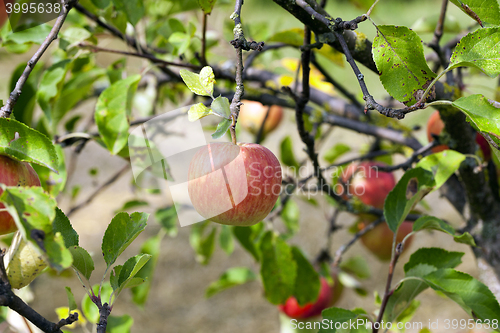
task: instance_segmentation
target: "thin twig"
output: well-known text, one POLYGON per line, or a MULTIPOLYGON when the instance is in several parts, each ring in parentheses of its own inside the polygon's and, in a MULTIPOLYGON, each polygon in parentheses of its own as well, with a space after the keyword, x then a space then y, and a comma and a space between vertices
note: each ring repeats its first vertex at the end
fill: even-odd
POLYGON ((69 217, 77 211, 82 208, 83 208, 93 201, 98 194, 111 185, 118 179, 130 168, 130 164, 127 164, 115 174, 107 181, 96 189, 85 201, 78 205, 70 209, 66 215, 69 217))
POLYGON ((196 69, 198 70, 202 68, 202 66, 185 63, 179 63, 167 61, 164 60, 147 53, 143 53, 131 52, 119 50, 100 47, 96 45, 91 44, 82 42, 78 44, 79 47, 87 49, 95 53, 98 52, 103 52, 135 57, 147 59, 154 63, 159 64, 166 66, 172 66, 196 69))
POLYGON ((62 10, 50 32, 38 49, 29 61, 23 73, 18 80, 14 89, 11 93, 5 105, 0 110, 0 117, 5 118, 9 118, 16 103, 22 92, 22 90, 27 80, 33 69, 50 45, 58 36, 58 34, 62 27, 66 19, 69 12, 76 2, 76 0, 67 0, 62 2, 62 10))
MULTIPOLYGON (((397 244, 395 249, 393 250, 392 255, 391 261, 389 265, 389 270, 385 289, 384 294, 379 312, 376 323, 379 325, 373 325, 372 333, 377 333, 380 327, 385 310, 389 299, 393 292, 391 289, 391 285, 393 277, 396 264, 402 250, 401 244, 397 244)), ((395 242, 397 235, 395 232, 394 237, 393 244, 395 242)))
POLYGON ((236 133, 235 129, 239 114, 241 104, 241 99, 244 93, 243 76, 243 72, 244 68, 242 55, 244 50, 249 50, 251 49, 261 51, 264 46, 263 42, 258 43, 256 42, 247 42, 244 35, 241 20, 241 9, 243 4, 243 0, 236 0, 235 9, 231 17, 235 21, 234 38, 231 43, 236 50, 236 71, 235 76, 236 86, 235 93, 230 105, 231 116, 232 122, 230 127, 230 131, 233 144, 237 143, 236 133))
POLYGON ((342 257, 343 254, 359 239, 368 232, 372 230, 378 225, 381 223, 385 222, 385 221, 384 217, 381 217, 369 224, 368 224, 361 230, 356 233, 351 240, 344 244, 336 251, 333 266, 338 266, 341 261, 342 257))
POLYGON ((267 111, 263 120, 260 126, 256 136, 255 143, 258 144, 262 141, 265 125, 271 111, 272 105, 268 106, 267 111))
POLYGON ((346 89, 330 75, 322 65, 318 63, 315 56, 312 56, 311 62, 320 72, 330 84, 353 103, 358 108, 362 109, 363 107, 356 97, 352 94, 346 89))
MULTIPOLYGON (((141 47, 135 38, 126 35, 121 32, 116 28, 104 22, 97 16, 88 11, 84 7, 78 4, 74 8, 103 28, 107 30, 112 34, 117 37, 121 39, 140 53, 146 55, 152 55, 150 52, 141 47)), ((175 73, 167 67, 163 66, 165 67, 160 67, 161 71, 167 75, 173 80, 178 81, 182 81, 179 75, 175 73)))
POLYGON ((202 26, 202 31, 201 50, 200 61, 202 66, 206 66, 207 65, 206 54, 206 36, 207 24, 208 14, 204 12, 203 11, 202 26))

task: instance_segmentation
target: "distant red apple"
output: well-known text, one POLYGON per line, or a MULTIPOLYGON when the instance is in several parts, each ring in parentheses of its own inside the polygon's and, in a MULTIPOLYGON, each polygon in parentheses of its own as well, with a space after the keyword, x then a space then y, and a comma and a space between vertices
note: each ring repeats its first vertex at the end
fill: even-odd
POLYGON ((334 281, 333 286, 330 286, 327 280, 323 277, 320 278, 321 286, 318 298, 314 303, 308 303, 301 307, 295 297, 291 297, 282 305, 278 306, 279 310, 292 319, 307 319, 313 317, 319 316, 323 310, 332 306, 339 298, 343 289, 343 287, 338 280, 336 275, 332 276, 334 281))
MULTIPOLYGON (((259 132, 268 110, 269 106, 265 106, 259 102, 246 100, 243 100, 238 119, 238 123, 249 132, 255 135, 259 132)), ((283 114, 282 106, 272 105, 271 107, 263 129, 262 135, 265 136, 277 127, 281 121, 283 114)))
POLYGON ((253 225, 263 220, 273 208, 280 194, 282 177, 280 163, 274 154, 269 150, 261 145, 249 143, 239 143, 235 145, 231 143, 211 143, 199 150, 191 160, 188 172, 188 191, 191 202, 198 213, 204 218, 220 224, 243 226, 253 225))
MULTIPOLYGON (((427 137, 429 142, 433 141, 432 135, 440 135, 445 126, 444 122, 442 120, 438 111, 436 111, 429 117, 427 125, 427 137)), ((437 146, 432 148, 432 152, 437 153, 448 149, 450 148, 446 145, 439 145, 437 146)))
POLYGON ((366 161, 368 162, 354 163, 350 164, 343 172, 339 180, 344 189, 344 196, 347 198, 354 196, 359 198, 364 204, 379 208, 383 208, 385 199, 387 195, 394 187, 396 183, 393 173, 379 171, 378 167, 386 165, 380 162, 366 161))
MULTIPOLYGON (((427 124, 427 135, 429 143, 433 140, 432 134, 436 135, 440 135, 445 126, 444 122, 442 120, 438 111, 435 111, 430 117, 427 124)), ((483 154, 484 159, 488 162, 491 158, 491 149, 488 143, 480 133, 477 133, 475 141, 480 147, 483 154)), ((449 149, 448 145, 439 145, 433 148, 431 152, 436 153, 449 149)))
POLYGON ((8 18, 8 14, 6 10, 6 4, 9 4, 7 3, 13 4, 15 0, 0 0, 0 27, 2 27, 5 22, 6 22, 8 18))
MULTIPOLYGON (((391 259, 392 251, 393 232, 391 231, 386 223, 381 223, 373 229, 369 231, 361 237, 362 244, 382 261, 387 261, 391 259)), ((397 243, 400 243, 404 238, 407 235, 413 230, 413 223, 408 221, 404 221, 399 228, 396 239, 397 243)), ((404 252, 408 248, 412 241, 413 236, 406 240, 403 250, 404 252)), ((361 230, 370 222, 358 222, 358 229, 361 230)))
MULTIPOLYGON (((17 161, 5 155, 0 155, 0 183, 10 186, 41 186, 38 176, 29 163, 17 161)), ((17 227, 11 215, 6 211, 0 211, 0 235, 10 233, 17 230, 17 227)), ((0 210, 6 207, 0 203, 0 210)), ((4 192, 0 187, 0 195, 4 192)))

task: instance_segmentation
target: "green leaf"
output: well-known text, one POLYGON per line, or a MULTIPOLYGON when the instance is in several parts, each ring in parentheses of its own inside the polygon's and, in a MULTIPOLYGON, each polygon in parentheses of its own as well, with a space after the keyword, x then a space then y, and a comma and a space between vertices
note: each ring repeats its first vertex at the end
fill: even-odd
POLYGON ((417 165, 417 167, 420 167, 433 173, 435 182, 434 191, 440 187, 447 181, 449 177, 457 171, 461 163, 466 159, 465 155, 453 150, 446 150, 441 152, 432 154, 423 158, 417 165))
POLYGON ((195 121, 209 115, 215 114, 211 109, 207 107, 202 103, 197 103, 199 104, 192 105, 188 111, 188 120, 191 121, 195 121))
POLYGON ((177 222, 177 216, 175 206, 169 206, 171 207, 161 208, 156 211, 154 216, 157 222, 166 230, 167 234, 171 237, 175 237, 178 233, 177 222))
POLYGON ((91 0, 92 4, 98 8, 100 9, 104 9, 108 7, 110 5, 111 1, 112 0, 91 0))
POLYGON ((134 213, 129 216, 127 213, 122 212, 116 215, 109 224, 103 238, 102 247, 102 253, 105 261, 109 267, 115 262, 117 258, 144 229, 149 215, 145 213, 134 213))
POLYGON ((453 268, 460 264, 463 253, 457 252, 449 252, 440 248, 421 248, 412 254, 409 261, 404 265, 405 278, 414 277, 406 281, 397 289, 389 299, 384 316, 384 320, 393 321, 407 311, 413 300, 420 293, 428 287, 428 283, 422 278, 432 272, 444 268, 453 268))
POLYGON ((24 124, 12 119, 0 118, 0 128, 3 128, 0 132, 0 154, 8 155, 20 161, 34 163, 46 167, 57 173, 58 165, 57 153, 53 144, 46 136, 39 132, 30 128, 24 124))
MULTIPOLYGON (((19 97, 14 107, 13 111, 14 119, 15 119, 29 126, 31 126, 33 122, 33 112, 36 102, 37 91, 40 78, 43 71, 43 63, 38 62, 33 69, 28 79, 23 87, 23 92, 19 97)), ((18 80, 23 73, 26 67, 26 63, 21 63, 13 70, 9 86, 9 92, 14 90, 18 80)))
POLYGON ((231 125, 232 123, 232 121, 228 119, 222 119, 222 120, 218 125, 216 131, 212 134, 212 138, 215 139, 217 139, 223 136, 227 131, 231 125))
POLYGON ((211 106, 212 109, 214 113, 215 114, 221 117, 229 120, 231 117, 230 105, 229 100, 225 97, 219 96, 212 101, 211 106))
POLYGON ((292 200, 288 200, 283 208, 280 216, 281 216, 289 234, 293 235, 298 232, 300 228, 299 221, 300 217, 300 213, 298 205, 292 200))
POLYGON ((282 141, 280 147, 280 158, 283 163, 287 166, 292 167, 297 169, 299 168, 299 164, 296 160, 293 152, 293 148, 292 141, 290 136, 286 136, 282 141))
POLYGON ((212 282, 208 287, 205 292, 205 297, 209 298, 227 289, 231 288, 235 286, 241 285, 254 280, 257 278, 256 274, 250 269, 246 267, 233 267, 224 272, 217 281, 212 282))
POLYGON ((209 65, 202 68, 199 74, 194 73, 184 69, 181 69, 179 72, 184 82, 191 91, 196 94, 202 96, 213 96, 213 86, 215 82, 215 77, 212 69, 209 65))
POLYGON ((92 258, 88 252, 84 248, 77 246, 73 246, 69 248, 73 258, 73 267, 88 280, 89 280, 92 273, 94 269, 94 262, 92 258))
MULTIPOLYGON (((100 68, 94 68, 88 71, 81 71, 74 73, 72 78, 65 83, 55 101, 51 111, 51 119, 54 124, 58 124, 64 116, 78 104, 91 95, 93 86, 95 82, 105 75, 105 70, 100 68)), ((75 67, 73 64, 73 70, 75 67)))
POLYGON ((429 229, 441 231, 449 234, 453 236, 455 232, 454 228, 442 220, 436 217, 432 216, 422 216, 416 220, 413 224, 413 231, 417 231, 425 229, 429 229))
POLYGON ((500 28, 496 27, 497 28, 488 28, 480 29, 470 33, 463 37, 455 49, 451 57, 449 66, 446 71, 459 67, 466 66, 476 67, 490 77, 494 77, 500 73, 500 28))
POLYGON ((422 44, 419 36, 408 28, 403 26, 397 26, 379 25, 377 35, 374 40, 372 54, 380 75, 380 79, 384 87, 391 96, 407 105, 413 105, 420 97, 419 95, 424 92, 428 85, 436 76, 428 66, 425 60, 422 44))
POLYGON ((339 157, 346 153, 350 151, 351 149, 348 145, 341 143, 339 143, 334 146, 325 152, 325 154, 323 157, 325 161, 331 164, 339 157))
POLYGON ((71 254, 65 246, 62 235, 53 231, 52 224, 56 214, 56 204, 55 200, 51 198, 39 187, 4 187, 4 191, 0 199, 5 205, 7 210, 13 217, 16 224, 22 235, 23 239, 30 241, 39 249, 40 253, 45 253, 49 264, 54 269, 59 272, 71 266, 72 262, 71 254))
MULTIPOLYGON (((440 16, 439 14, 433 14, 428 16, 419 18, 412 25, 410 29, 418 33, 434 33, 436 26, 438 23, 440 16)), ((460 23, 458 19, 451 15, 447 14, 445 19, 443 31, 445 33, 452 33, 459 34, 462 30, 460 23)))
POLYGON ((141 77, 140 75, 134 75, 116 82, 101 93, 96 104, 95 117, 99 132, 104 142, 112 154, 118 154, 127 143, 129 125, 127 117, 130 113, 133 96, 136 90, 141 77))
MULTIPOLYGON (((322 311, 322 317, 328 320, 328 328, 322 327, 317 333, 333 333, 337 332, 336 327, 341 327, 343 323, 350 323, 356 320, 359 315, 351 311, 342 308, 332 307, 322 311)), ((342 329, 341 332, 345 331, 349 332, 349 329, 342 329)), ((362 326, 361 330, 363 330, 364 326, 362 326)), ((349 326, 350 325, 343 325, 349 327, 349 326)))
POLYGON ((494 295, 485 285, 466 273, 460 272, 450 268, 444 268, 428 274, 424 277, 425 281, 429 284, 432 289, 442 292, 447 296, 458 304, 472 317, 472 312, 476 318, 482 321, 487 319, 492 320, 500 320, 500 306, 494 295))
POLYGON ((290 45, 299 47, 299 46, 303 45, 304 35, 304 30, 301 28, 294 28, 287 30, 278 32, 271 36, 269 39, 270 42, 277 42, 284 43, 290 45))
POLYGON ((121 268, 118 276, 116 288, 112 285, 113 289, 115 292, 115 296, 117 296, 123 288, 126 288, 129 282, 150 259, 152 256, 148 254, 142 254, 134 256, 128 259, 121 268))
POLYGON ((174 46, 174 49, 173 54, 176 55, 183 55, 189 47, 192 39, 191 36, 186 33, 176 32, 175 32, 168 38, 168 42, 174 46))
POLYGON ((37 93, 37 99, 40 106, 51 123, 53 131, 56 128, 57 124, 52 121, 52 109, 62 90, 63 84, 71 62, 69 59, 65 59, 54 64, 44 72, 37 93))
POLYGON ((293 246, 291 249, 293 258, 297 266, 295 285, 293 292, 293 294, 297 300, 300 306, 304 306, 307 303, 311 303, 317 300, 318 298, 321 286, 319 275, 310 262, 305 257, 299 248, 293 246))
POLYGON ((268 231, 263 237, 260 245, 261 255, 261 276, 264 289, 265 295, 269 302, 276 305, 284 303, 293 292, 295 288, 295 282, 297 274, 297 264, 293 259, 293 255, 291 249, 285 241, 275 235, 272 231, 268 231))
POLYGON ((72 246, 77 246, 79 243, 79 236, 77 232, 73 228, 70 221, 64 213, 57 206, 55 209, 56 214, 54 219, 52 222, 52 226, 54 233, 60 232, 63 238, 65 246, 68 248, 72 246))
POLYGON ((26 43, 42 44, 46 38, 49 34, 52 28, 47 24, 43 24, 24 30, 7 35, 5 39, 5 43, 8 44, 14 43, 15 44, 28 44, 26 43))
POLYGON ((406 172, 386 198, 384 206, 384 215, 389 228, 395 233, 408 214, 421 199, 432 190, 435 184, 432 173, 424 169, 417 167, 406 172))
POLYGON ((450 252, 440 248, 421 248, 416 251, 410 256, 410 260, 405 264, 404 269, 405 273, 407 273, 413 268, 420 264, 431 265, 437 269, 446 268, 454 268, 462 262, 461 259, 464 253, 460 252, 450 252))
POLYGON ((345 271, 352 273, 361 279, 365 279, 371 277, 370 268, 365 258, 361 256, 354 256, 342 261, 340 264, 340 268, 345 271))
POLYGON ((451 2, 461 9, 465 13, 474 19, 476 19, 461 5, 463 4, 468 6, 480 19, 484 25, 500 25, 500 11, 498 3, 496 0, 451 0, 451 2))
POLYGON ((65 156, 63 148, 59 144, 54 146, 57 157, 58 164, 57 169, 58 173, 54 173, 54 172, 44 167, 34 164, 32 166, 38 175, 40 179, 41 184, 44 190, 48 192, 52 197, 56 198, 60 192, 64 190, 66 183, 67 178, 67 174, 65 162, 65 156))
POLYGON ((129 22, 134 26, 136 25, 139 20, 143 17, 145 13, 144 2, 141 0, 129 0, 125 1, 121 0, 112 0, 117 10, 124 11, 127 17, 129 22))
POLYGON ((259 223, 255 225, 250 227, 241 227, 237 226, 233 227, 233 233, 235 237, 239 242, 241 246, 251 254, 258 263, 260 260, 260 252, 258 240, 261 236, 263 232, 264 228, 263 223, 259 223))
POLYGON ((149 204, 147 201, 134 199, 132 200, 130 200, 124 203, 122 207, 116 211, 114 212, 117 213, 121 211, 124 211, 139 207, 144 206, 148 206, 149 204))
POLYGON ((216 0, 198 0, 198 3, 201 8, 205 14, 211 14, 212 11, 215 4, 216 0))
POLYGON ((455 242, 464 244, 475 247, 476 246, 477 246, 473 237, 473 236, 469 234, 471 233, 465 232, 461 235, 456 235, 454 236, 454 240, 455 242))
POLYGON ((74 295, 70 287, 65 287, 66 292, 67 296, 68 299, 69 309, 70 312, 77 309, 77 306, 74 295))
POLYGON ((146 240, 141 246, 140 253, 143 253, 151 255, 151 259, 143 266, 139 272, 137 272, 136 277, 142 278, 146 280, 142 285, 136 286, 131 289, 132 293, 132 299, 134 303, 142 307, 144 307, 151 289, 152 279, 158 260, 160 253, 160 247, 163 236, 160 232, 158 234, 146 240))
POLYGON ((127 315, 117 316, 109 316, 106 328, 106 332, 111 333, 130 333, 134 322, 133 318, 129 315, 125 314, 127 315))
POLYGON ((234 247, 233 236, 230 227, 226 225, 222 225, 221 228, 221 232, 219 236, 219 243, 221 248, 229 255, 234 251, 234 247))
POLYGON ((495 105, 482 95, 478 94, 460 98, 453 102, 453 105, 466 114, 468 121, 472 123, 478 130, 492 135, 499 139, 500 139, 500 108, 493 106, 495 105))
POLYGON ((215 248, 215 239, 217 230, 215 226, 211 226, 211 230, 207 236, 204 232, 210 224, 210 222, 195 224, 191 229, 190 239, 190 243, 196 254, 196 260, 204 265, 208 264, 211 258, 215 248))

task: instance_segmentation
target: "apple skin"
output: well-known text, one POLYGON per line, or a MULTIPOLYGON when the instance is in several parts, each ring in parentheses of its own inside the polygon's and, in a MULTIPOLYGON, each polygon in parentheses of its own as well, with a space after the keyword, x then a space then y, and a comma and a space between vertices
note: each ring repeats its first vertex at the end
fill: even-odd
MULTIPOLYGON (((378 225, 373 229, 369 231, 360 238, 363 245, 382 261, 388 261, 391 259, 392 251, 393 232, 388 227, 387 223, 383 222, 378 225)), ((399 228, 396 239, 397 243, 400 243, 404 238, 407 235, 413 230, 413 223, 408 221, 404 221, 399 228)), ((361 230, 371 222, 362 221, 358 223, 358 229, 361 230)), ((411 237, 406 240, 403 252, 409 247, 412 241, 413 237, 411 237)))
POLYGON ((282 305, 277 306, 279 310, 290 318, 295 319, 307 319, 313 317, 319 316, 323 310, 332 306, 340 298, 343 288, 343 287, 339 282, 336 275, 333 276, 334 281, 334 285, 330 286, 328 282, 324 277, 320 277, 321 286, 318 298, 314 303, 308 303, 301 307, 295 297, 291 297, 282 305))
MULTIPOLYGON (((261 126, 267 113, 268 107, 260 103, 255 101, 243 100, 238 118, 238 123, 249 132, 256 136, 259 131, 261 126)), ((272 105, 267 118, 263 129, 262 136, 264 137, 279 125, 283 116, 283 110, 281 106, 276 105, 272 105)))
POLYGON ((9 3, 13 4, 15 0, 0 0, 0 27, 2 27, 7 20, 8 19, 8 15, 6 11, 6 4, 9 3))
MULTIPOLYGON (((444 122, 442 120, 438 111, 435 111, 430 117, 427 124, 427 138, 430 143, 433 139, 432 134, 436 135, 440 135, 445 126, 444 122)), ((491 149, 488 143, 480 133, 477 133, 475 140, 479 146, 483 154, 484 160, 487 161, 491 160, 491 149)), ((431 152, 436 153, 449 149, 448 145, 439 145, 433 148, 431 152)))
POLYGON ((342 173, 341 177, 339 177, 339 181, 343 186, 347 196, 343 196, 347 199, 351 196, 357 196, 364 204, 372 206, 376 208, 383 208, 385 199, 388 194, 394 187, 396 183, 393 173, 378 171, 377 167, 386 165, 384 163, 369 161, 359 163, 351 163, 342 173))
MULTIPOLYGON (((0 183, 4 184, 7 186, 41 186, 41 184, 37 174, 29 163, 17 161, 5 155, 0 155, 0 183)), ((0 214, 0 235, 2 235, 16 231, 17 227, 11 215, 6 211, 2 211, 0 214)), ((0 210, 6 207, 0 203, 0 210)), ((4 190, 0 188, 0 196, 4 190)))
POLYGON ((188 191, 191 202, 198 213, 204 218, 220 224, 240 226, 251 226, 263 220, 273 208, 279 196, 281 190, 282 174, 280 163, 274 154, 269 150, 261 145, 250 143, 239 143, 235 145, 231 143, 210 143, 199 150, 191 160, 188 172, 188 191))
MULTIPOLYGON (((429 117, 427 125, 427 137, 429 142, 433 141, 433 139, 432 135, 440 135, 445 126, 444 122, 442 120, 438 111, 436 111, 429 117)), ((450 148, 446 145, 439 145, 437 146, 432 148, 432 152, 437 153, 448 149, 450 148)))

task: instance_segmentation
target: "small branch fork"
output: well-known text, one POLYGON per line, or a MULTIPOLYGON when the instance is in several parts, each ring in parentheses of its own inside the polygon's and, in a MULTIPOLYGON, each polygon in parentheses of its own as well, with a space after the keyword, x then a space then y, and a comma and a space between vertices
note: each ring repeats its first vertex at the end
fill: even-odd
POLYGON ((14 107, 22 92, 22 90, 30 75, 33 69, 53 41, 57 39, 59 31, 60 31, 66 19, 69 12, 76 4, 77 0, 64 0, 62 3, 62 10, 50 32, 38 49, 29 61, 23 73, 18 80, 14 89, 11 93, 5 105, 0 110, 0 117, 7 118, 12 114, 14 107))
POLYGON ((241 104, 242 106, 241 99, 244 93, 243 74, 244 67, 242 54, 244 50, 252 50, 261 51, 264 46, 264 42, 249 42, 245 39, 242 27, 241 18, 241 8, 243 4, 243 0, 236 0, 235 9, 231 17, 235 22, 234 35, 234 39, 230 42, 236 50, 236 71, 235 75, 236 87, 235 93, 230 105, 231 116, 232 122, 230 127, 230 131, 233 144, 237 144, 237 140, 235 130, 241 104))
POLYGON ((341 46, 347 60, 354 72, 357 78, 363 94, 363 98, 366 102, 365 107, 365 113, 371 110, 375 110, 384 115, 392 118, 403 119, 406 114, 426 107, 424 101, 419 101, 411 106, 400 109, 394 109, 383 106, 376 102, 373 96, 369 92, 364 80, 364 76, 361 72, 356 64, 343 35, 343 30, 357 30, 358 24, 368 19, 366 14, 360 16, 350 21, 343 21, 340 17, 334 20, 330 17, 326 17, 319 13, 304 0, 296 0, 296 4, 317 20, 327 25, 334 34, 341 46))

